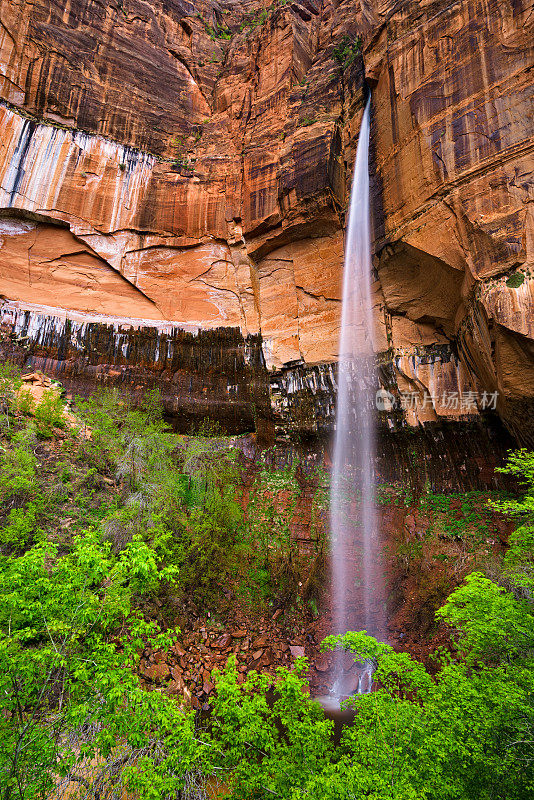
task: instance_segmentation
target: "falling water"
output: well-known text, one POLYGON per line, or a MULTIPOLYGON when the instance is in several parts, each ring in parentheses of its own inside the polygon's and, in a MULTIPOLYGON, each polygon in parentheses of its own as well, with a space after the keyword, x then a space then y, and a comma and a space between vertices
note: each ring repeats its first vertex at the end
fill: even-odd
MULTIPOLYGON (((334 633, 365 629, 370 634, 381 637, 383 628, 383 596, 381 571, 377 564, 378 549, 375 501, 374 456, 375 452, 374 405, 376 384, 372 340, 373 318, 372 312, 369 183, 370 96, 361 123, 351 195, 345 251, 335 440, 331 489, 332 591, 334 633)), ((372 680, 372 667, 366 663, 357 669, 339 653, 333 694, 337 696, 369 691, 372 680)))

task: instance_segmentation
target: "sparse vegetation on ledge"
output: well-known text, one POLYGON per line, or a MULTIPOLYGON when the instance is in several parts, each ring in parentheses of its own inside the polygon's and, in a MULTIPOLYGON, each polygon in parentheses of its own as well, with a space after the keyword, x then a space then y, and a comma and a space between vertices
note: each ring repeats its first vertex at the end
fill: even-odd
POLYGON ((340 64, 342 69, 347 68, 356 58, 361 51, 361 38, 358 36, 352 38, 348 36, 344 36, 340 43, 333 48, 333 55, 336 60, 340 64))

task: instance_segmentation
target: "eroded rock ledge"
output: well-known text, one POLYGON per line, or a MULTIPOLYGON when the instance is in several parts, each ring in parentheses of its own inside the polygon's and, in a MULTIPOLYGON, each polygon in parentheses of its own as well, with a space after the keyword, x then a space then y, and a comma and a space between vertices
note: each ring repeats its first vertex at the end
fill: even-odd
MULTIPOLYGON (((373 214, 375 226, 375 342, 383 387, 396 397, 407 392, 436 399, 416 412, 388 415, 389 424, 398 426, 466 417, 439 400, 445 392, 498 392, 497 410, 520 441, 533 444, 534 359, 532 194, 532 132, 528 106, 532 92, 532 2, 488 2, 483 10, 472 0, 389 3, 307 0, 303 3, 126 1, 118 6, 77 0, 66 10, 61 3, 14 1, 3 4, 0 176, 0 292, 7 300, 5 322, 16 335, 30 336, 32 358, 50 358, 65 374, 84 358, 86 381, 93 367, 135 371, 134 356, 150 376, 174 373, 156 357, 156 342, 185 341, 192 355, 179 367, 194 385, 190 393, 195 409, 234 419, 234 429, 243 429, 266 417, 279 432, 315 432, 329 427, 334 399, 345 210, 367 77, 373 86, 373 214), (114 344, 92 353, 93 339, 70 335, 81 314, 92 315, 92 336, 109 343, 119 330, 127 356, 114 344), (50 339, 48 332, 57 316, 71 320, 50 339), (206 362, 206 344, 224 354, 219 362, 206 362), (247 348, 254 350, 253 369, 244 357, 247 348), (238 400, 227 388, 238 385, 238 400)), ((171 381, 164 388, 169 408, 182 412, 190 401, 183 385, 171 381)))

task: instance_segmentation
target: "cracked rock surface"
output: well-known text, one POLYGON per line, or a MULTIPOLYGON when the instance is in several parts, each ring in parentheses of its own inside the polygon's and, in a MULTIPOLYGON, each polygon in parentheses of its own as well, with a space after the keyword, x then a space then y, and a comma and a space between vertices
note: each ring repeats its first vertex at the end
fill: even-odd
MULTIPOLYGON (((5 0, 0 11, 0 294, 17 307, 48 313, 86 314, 107 324, 173 326, 188 331, 238 329, 244 341, 260 334, 264 364, 298 397, 313 399, 311 417, 322 414, 315 389, 317 368, 336 362, 345 214, 367 78, 373 88, 372 175, 375 269, 375 347, 383 368, 383 385, 393 392, 498 391, 498 412, 521 440, 533 443, 532 402, 534 396, 532 63, 534 14, 531 0, 486 1, 404 0, 305 0, 293 3, 221 0, 125 0, 121 3, 83 0, 5 0)), ((413 424, 461 415, 437 400, 406 420, 413 424)))

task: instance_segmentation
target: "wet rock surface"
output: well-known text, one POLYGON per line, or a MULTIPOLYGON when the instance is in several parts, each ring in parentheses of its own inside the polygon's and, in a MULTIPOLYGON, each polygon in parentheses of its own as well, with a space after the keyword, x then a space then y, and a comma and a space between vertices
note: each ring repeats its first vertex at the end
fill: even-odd
MULTIPOLYGON (((367 78, 373 88, 372 193, 376 279, 374 286, 374 345, 382 368, 382 387, 396 395, 407 392, 434 398, 419 410, 402 409, 402 420, 411 425, 466 417, 442 400, 445 392, 498 392, 497 410, 517 439, 532 446, 533 359, 532 280, 532 130, 528 106, 532 88, 532 0, 478 5, 473 0, 409 2, 267 4, 259 0, 138 3, 102 4, 78 0, 70 4, 20 1, 2 5, 0 120, 0 294, 34 313, 33 330, 48 316, 100 315, 106 325, 142 321, 190 330, 239 329, 244 341, 258 335, 266 368, 274 370, 270 402, 275 425, 284 433, 295 427, 304 435, 323 429, 334 403, 345 212, 367 78)), ((202 346, 191 379, 231 405, 204 363, 202 346)), ((242 418, 255 417, 252 398, 242 418)), ((475 417, 481 409, 476 403, 466 414, 475 417)))

